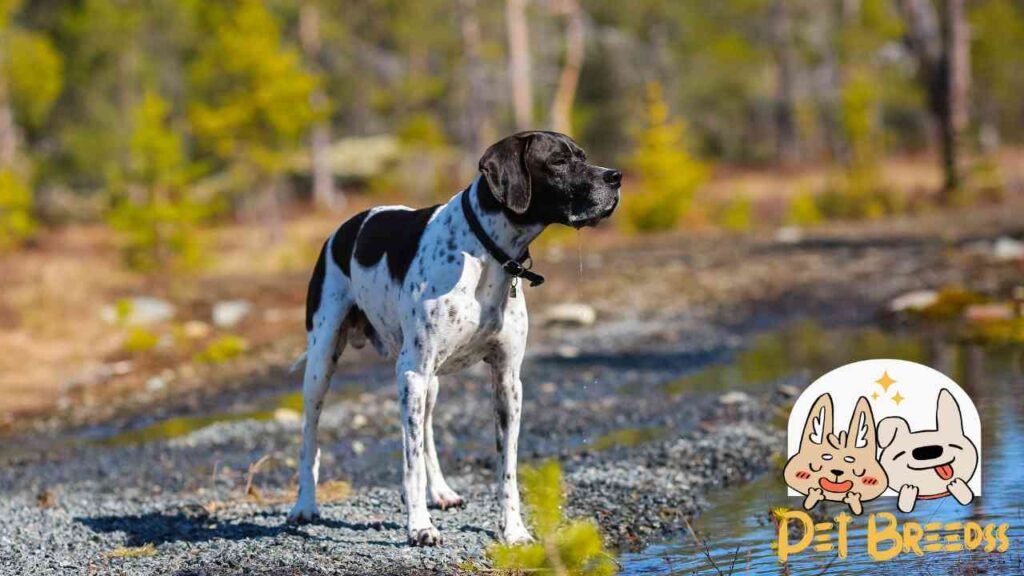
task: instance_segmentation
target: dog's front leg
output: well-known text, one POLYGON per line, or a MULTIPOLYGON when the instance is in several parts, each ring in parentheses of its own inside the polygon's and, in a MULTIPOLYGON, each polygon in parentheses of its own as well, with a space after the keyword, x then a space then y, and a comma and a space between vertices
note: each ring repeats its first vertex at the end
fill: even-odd
POLYGON ((397 376, 400 398, 400 407, 402 423, 404 456, 403 487, 407 512, 407 534, 409 544, 416 546, 433 546, 440 543, 440 534, 433 525, 427 508, 426 495, 425 443, 424 438, 427 399, 430 381, 433 376, 420 367, 414 367, 400 360, 398 365, 397 376))
POLYGON ((500 526, 503 540, 507 543, 516 544, 533 541, 522 520, 520 498, 517 479, 517 455, 522 403, 522 388, 518 367, 499 363, 492 368, 494 382, 497 443, 497 450, 499 454, 498 483, 501 514, 500 526))

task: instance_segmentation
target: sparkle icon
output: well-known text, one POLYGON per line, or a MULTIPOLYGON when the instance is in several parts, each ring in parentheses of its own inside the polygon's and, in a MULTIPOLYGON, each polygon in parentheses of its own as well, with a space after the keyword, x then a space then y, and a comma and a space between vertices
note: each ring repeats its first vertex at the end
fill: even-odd
POLYGON ((883 375, 877 380, 875 382, 880 385, 883 389, 883 391, 887 392, 889 387, 897 381, 889 376, 887 371, 884 371, 883 375))
POLYGON ((896 403, 897 407, 905 398, 897 391, 895 395, 891 399, 896 403))
POLYGON ((876 391, 871 394, 871 396, 872 400, 877 401, 880 397, 879 393, 876 391))

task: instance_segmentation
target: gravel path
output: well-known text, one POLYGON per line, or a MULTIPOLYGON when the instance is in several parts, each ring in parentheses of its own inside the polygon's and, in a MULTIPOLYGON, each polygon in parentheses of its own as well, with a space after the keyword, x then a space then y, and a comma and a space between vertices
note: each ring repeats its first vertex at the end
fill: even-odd
MULTIPOLYGON (((113 447, 71 438, 9 461, 0 476, 0 572, 7 574, 265 574, 342 574, 444 572, 486 566, 486 546, 493 542, 498 514, 492 479, 494 465, 491 393, 480 370, 444 381, 437 415, 443 464, 454 487, 469 501, 464 509, 432 513, 444 536, 444 545, 432 551, 405 547, 399 491, 400 445, 397 409, 387 366, 381 365, 336 378, 336 388, 355 379, 365 391, 357 395, 335 394, 322 419, 322 481, 341 478, 353 487, 349 498, 322 506, 323 522, 295 529, 284 524, 301 430, 294 414, 280 411, 275 419, 224 421, 175 438, 113 447), (112 550, 154 544, 154 555, 135 558, 109 557, 112 550), (253 495, 244 496, 250 464, 267 457, 252 477, 253 495)), ((680 530, 683 517, 698 513, 708 488, 746 480, 763 471, 783 444, 781 434, 765 424, 772 414, 764 404, 782 405, 788 397, 769 386, 761 397, 743 396, 722 403, 717 393, 668 396, 658 386, 697 366, 723 357, 741 341, 735 334, 680 319, 664 325, 656 345, 610 350, 596 344, 586 355, 569 349, 572 344, 561 344, 559 354, 539 352, 528 359, 523 380, 531 383, 527 394, 521 454, 526 462, 558 457, 565 469, 569 516, 597 518, 612 544, 634 548, 654 537, 680 530), (640 431, 641 443, 610 433, 640 431)))

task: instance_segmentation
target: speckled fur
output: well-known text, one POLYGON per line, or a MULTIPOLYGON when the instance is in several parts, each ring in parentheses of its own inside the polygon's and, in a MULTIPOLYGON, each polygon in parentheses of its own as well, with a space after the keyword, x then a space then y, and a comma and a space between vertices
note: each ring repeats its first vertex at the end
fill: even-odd
MULTIPOLYGON (((522 400, 521 365, 526 346, 528 323, 524 290, 510 298, 511 277, 472 234, 461 205, 461 194, 469 194, 472 208, 491 238, 509 254, 521 254, 551 221, 536 220, 498 207, 483 175, 445 204, 416 214, 422 233, 410 235, 406 229, 383 235, 380 229, 334 250, 332 236, 324 250, 335 256, 324 263, 318 309, 307 312, 310 319, 304 383, 304 437, 299 466, 299 494, 288 520, 295 522, 312 521, 318 514, 315 497, 319 458, 316 434, 324 397, 337 360, 349 340, 357 346, 369 338, 380 352, 395 360, 404 448, 403 484, 409 542, 414 545, 437 545, 441 538, 427 511, 427 495, 439 509, 462 505, 462 498, 449 487, 442 474, 434 442, 431 417, 439 389, 438 378, 484 360, 491 368, 495 392, 495 411, 499 459, 498 482, 501 505, 500 529, 503 540, 514 543, 532 540, 521 518, 516 459, 522 400), (402 255, 402 266, 389 265, 389 255, 402 255), (401 245, 379 245, 400 237, 401 245)), ((604 180, 607 186, 587 182, 587 196, 574 198, 579 214, 567 206, 544 206, 547 214, 555 214, 558 222, 595 221, 593 213, 610 214, 618 200, 618 177, 608 178, 606 169, 589 166, 584 178, 604 180)), ((567 137, 546 133, 511 138, 537 138, 583 158, 582 152, 567 137)), ((370 230, 379 214, 411 209, 400 205, 373 208, 360 223, 362 231, 370 230)), ((571 192, 541 188, 541 198, 534 189, 534 203, 560 200, 571 192)), ((396 224, 414 219, 391 217, 377 221, 396 224)), ((493 154, 484 156, 494 162, 513 162, 493 154)), ((525 190, 527 205, 531 191, 525 190)))

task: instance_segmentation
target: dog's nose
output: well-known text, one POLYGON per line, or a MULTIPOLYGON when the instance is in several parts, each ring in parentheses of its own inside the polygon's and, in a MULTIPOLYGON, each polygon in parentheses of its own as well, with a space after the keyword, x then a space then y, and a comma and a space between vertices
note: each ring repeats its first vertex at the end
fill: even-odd
POLYGON ((830 472, 838 478, 844 474, 844 471, 840 469, 831 469, 830 472))
POLYGON ((603 174, 603 178, 606 183, 617 186, 621 185, 622 176, 622 172, 618 170, 614 169, 607 169, 603 174))
POLYGON ((912 450, 912 455, 915 460, 928 460, 941 457, 943 453, 943 448, 938 445, 930 445, 916 448, 912 450))

